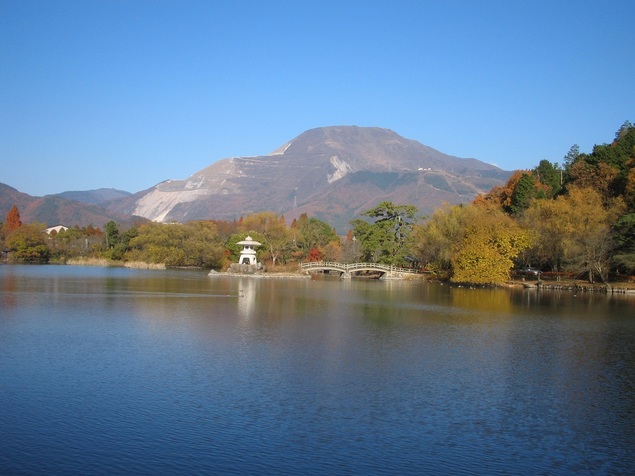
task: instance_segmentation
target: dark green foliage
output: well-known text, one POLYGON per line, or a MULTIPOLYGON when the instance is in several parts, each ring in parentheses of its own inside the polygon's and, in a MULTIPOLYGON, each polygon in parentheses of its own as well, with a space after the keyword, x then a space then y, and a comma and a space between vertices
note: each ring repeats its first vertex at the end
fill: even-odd
POLYGON ((558 164, 553 164, 547 160, 541 160, 538 166, 532 171, 538 180, 545 188, 545 198, 553 198, 560 191, 562 184, 562 170, 558 164))
POLYGON ((618 266, 628 273, 635 273, 635 213, 631 213, 621 217, 615 226, 615 239, 620 251, 615 255, 615 259, 618 266))
POLYGON ((111 220, 105 224, 104 228, 106 243, 106 247, 109 249, 114 248, 115 245, 119 243, 120 239, 119 234, 119 227, 115 222, 111 220))
POLYGON ((309 218, 305 213, 298 218, 292 238, 295 242, 296 247, 303 251, 306 255, 311 250, 315 248, 324 247, 333 241, 340 240, 331 226, 325 222, 313 217, 309 218))
POLYGON ((579 146, 576 144, 574 144, 565 156, 564 159, 565 168, 567 169, 577 160, 580 155, 579 146))
POLYGON ((532 199, 537 197, 538 193, 534 178, 531 174, 523 174, 520 178, 515 188, 511 198, 510 210, 512 214, 518 214, 527 209, 529 206, 532 199))
POLYGON ((361 219, 351 221, 355 238, 360 247, 361 255, 361 260, 381 263, 385 264, 406 265, 405 258, 408 253, 408 244, 416 218, 417 208, 411 205, 395 205, 391 202, 382 202, 378 206, 363 213, 364 215, 374 219, 374 223, 369 223, 361 219))

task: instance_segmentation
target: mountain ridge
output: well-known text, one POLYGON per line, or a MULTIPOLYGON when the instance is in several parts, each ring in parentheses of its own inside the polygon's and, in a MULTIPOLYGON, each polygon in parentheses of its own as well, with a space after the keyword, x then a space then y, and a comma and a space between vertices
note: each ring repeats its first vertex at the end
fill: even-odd
POLYGON ((330 126, 308 130, 264 156, 233 157, 219 160, 183 180, 166 180, 146 191, 118 201, 114 207, 118 212, 139 215, 155 221, 176 222, 207 218, 230 219, 261 211, 272 211, 291 219, 302 213, 316 214, 326 221, 336 222, 339 231, 359 212, 361 207, 387 199, 414 204, 424 213, 429 213, 444 202, 463 203, 471 201, 479 193, 485 193, 496 185, 502 185, 511 173, 476 159, 464 159, 451 156, 413 140, 407 139, 388 129, 374 127, 330 126), (332 195, 345 202, 337 204, 332 195))
MULTIPOLYGON (((150 188, 132 194, 112 189, 100 189, 84 192, 69 192, 40 198, 40 206, 30 205, 35 199, 12 188, 14 198, 28 204, 25 212, 18 206, 25 219, 36 218, 47 223, 58 224, 63 217, 81 216, 80 212, 47 214, 39 211, 81 206, 74 198, 84 201, 83 206, 98 206, 103 211, 92 209, 82 220, 99 216, 99 223, 110 217, 128 217, 127 223, 135 216, 159 222, 182 222, 199 219, 231 220, 262 211, 272 211, 290 220, 305 212, 332 224, 341 234, 346 232, 349 221, 382 201, 416 205, 422 214, 429 214, 443 203, 466 203, 497 185, 503 185, 511 173, 476 159, 454 157, 413 140, 405 138, 391 130, 377 127, 341 126, 311 128, 283 144, 267 155, 223 158, 181 180, 167 179, 150 188)), ((0 187, 0 213, 6 208, 6 195, 0 187)))
POLYGON ((26 194, 4 183, 0 183, 0 216, 5 217, 8 212, 14 205, 18 207, 22 222, 26 223, 39 222, 51 226, 59 225, 72 226, 85 226, 92 225, 101 227, 109 221, 113 220, 125 226, 130 226, 137 222, 147 219, 117 213, 105 207, 110 196, 126 196, 130 193, 111 189, 100 189, 82 192, 76 191, 39 197, 26 194), (68 193, 79 198, 83 197, 83 201, 67 198, 68 193), (102 197, 101 203, 93 203, 97 197, 102 197))

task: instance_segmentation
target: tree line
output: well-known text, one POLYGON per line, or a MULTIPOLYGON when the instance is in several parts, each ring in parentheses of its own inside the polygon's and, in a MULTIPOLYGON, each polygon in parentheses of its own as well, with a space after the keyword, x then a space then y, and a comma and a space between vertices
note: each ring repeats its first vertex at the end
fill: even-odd
POLYGON ((499 283, 507 281, 513 268, 533 266, 555 275, 568 275, 606 282, 612 278, 635 273, 635 128, 628 120, 620 127, 611 143, 594 146, 591 153, 581 153, 575 144, 564 157, 562 165, 543 160, 533 169, 516 171, 505 184, 479 196, 471 204, 457 205, 445 204, 428 217, 419 217, 417 207, 383 202, 351 221, 348 235, 340 238, 330 224, 304 214, 288 225, 283 216, 270 212, 255 213, 232 221, 204 220, 178 224, 143 223, 123 230, 112 220, 101 229, 91 226, 83 228, 76 227, 47 235, 43 224, 22 224, 16 206, 11 209, 0 229, 5 259, 24 262, 63 262, 74 257, 99 257, 115 261, 139 261, 164 264, 171 267, 199 267, 221 269, 238 260, 241 247, 235 244, 249 235, 264 245, 258 249, 258 259, 272 269, 294 266, 301 261, 330 260, 344 262, 367 261, 406 267, 419 266, 440 279, 470 283, 499 283))
POLYGON ((575 144, 565 156, 562 165, 543 160, 533 169, 514 172, 504 186, 496 187, 467 206, 447 205, 438 210, 424 223, 417 227, 412 242, 417 254, 436 274, 458 282, 497 283, 507 280, 512 268, 532 265, 553 274, 587 278, 591 283, 599 280, 606 283, 610 278, 619 279, 622 275, 635 273, 635 128, 628 120, 620 127, 611 143, 594 146, 591 153, 581 153, 575 144))

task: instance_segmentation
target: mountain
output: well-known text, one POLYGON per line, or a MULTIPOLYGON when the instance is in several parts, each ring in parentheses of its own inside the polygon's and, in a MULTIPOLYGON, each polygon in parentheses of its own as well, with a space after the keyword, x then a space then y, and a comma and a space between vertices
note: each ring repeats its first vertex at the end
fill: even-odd
POLYGON ((134 194, 113 189, 68 192, 42 197, 33 197, 0 183, 0 221, 14 204, 18 206, 23 222, 39 221, 49 225, 86 226, 90 224, 101 227, 111 219, 126 227, 142 218, 162 222, 182 222, 198 219, 218 219, 231 220, 261 211, 272 211, 285 216, 289 221, 305 213, 333 225, 340 234, 348 230, 350 220, 383 201, 415 205, 423 215, 429 215, 444 202, 455 204, 471 202, 478 193, 488 192, 493 186, 503 185, 511 173, 477 160, 453 157, 415 141, 407 139, 388 129, 350 126, 334 126, 308 130, 268 155, 222 159, 195 173, 185 180, 168 180, 134 194))
MULTIPOLYGON (((4 221, 4 218, 13 205, 17 206, 23 223, 41 222, 51 226, 61 224, 67 226, 85 226, 92 225, 101 227, 110 220, 115 221, 124 227, 130 226, 141 220, 145 222, 145 219, 117 213, 98 205, 67 199, 63 194, 40 197, 34 197, 19 191, 5 184, 0 183, 0 221, 4 221)), ((87 192, 67 192, 73 194, 82 194, 86 197, 101 195, 105 198, 109 196, 109 192, 89 191, 87 192)), ((113 193, 113 198, 130 195, 128 192, 113 193)))
POLYGON ((97 205, 101 205, 110 201, 131 196, 130 192, 123 191, 111 188, 101 188, 96 190, 82 191, 67 191, 56 195, 71 200, 79 202, 97 205))
POLYGON ((463 203, 472 201, 477 194, 487 192, 494 186, 504 184, 511 173, 475 159, 463 159, 447 155, 420 143, 403 137, 388 129, 348 126, 334 126, 308 130, 266 156, 223 158, 185 180, 167 180, 149 189, 110 203, 110 209, 162 222, 182 222, 197 219, 232 219, 262 211, 272 211, 291 219, 303 213, 317 217, 335 226, 339 232, 346 232, 349 221, 382 201, 389 200, 397 204, 413 204, 424 214, 429 214, 444 202, 463 203))
POLYGON ((5 217, 11 208, 15 205, 20 211, 20 213, 31 203, 35 200, 35 198, 27 194, 18 191, 18 190, 3 183, 0 183, 0 222, 4 222, 5 217))

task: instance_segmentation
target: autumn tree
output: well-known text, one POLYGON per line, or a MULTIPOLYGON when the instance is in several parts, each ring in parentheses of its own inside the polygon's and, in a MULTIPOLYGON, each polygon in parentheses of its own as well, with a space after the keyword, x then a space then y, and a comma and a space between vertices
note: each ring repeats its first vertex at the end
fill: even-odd
POLYGON ((629 173, 632 169, 632 162, 635 157, 635 127, 627 120, 618 131, 613 142, 609 144, 600 144, 593 147, 592 154, 578 154, 572 162, 565 161, 566 172, 566 186, 587 187, 592 186, 599 189, 606 205, 607 199, 623 195, 627 186, 629 173))
POLYGON ((324 255, 320 249, 318 248, 314 248, 309 251, 309 252, 306 259, 310 262, 315 262, 322 261, 324 257, 324 255))
POLYGON ((467 282, 477 284, 488 284, 506 282, 509 278, 509 274, 514 265, 514 260, 531 242, 529 234, 519 226, 517 222, 499 208, 489 205, 472 205, 467 208, 463 223, 464 227, 460 239, 452 246, 453 252, 451 259, 452 273, 452 282, 467 282))
POLYGON ((322 248, 323 255, 325 260, 330 261, 341 261, 343 255, 343 251, 340 240, 338 239, 330 242, 322 248))
POLYGON ((601 195, 592 188, 585 188, 571 187, 567 194, 560 197, 556 200, 559 215, 557 232, 562 233, 564 240, 566 266, 573 271, 580 273, 588 273, 588 280, 593 283, 598 276, 603 282, 607 281, 615 245, 612 225, 622 213, 623 209, 617 206, 606 208, 601 195))
POLYGON ((568 188, 588 189, 593 188, 599 193, 605 206, 609 206, 612 199, 615 197, 613 185, 619 174, 619 170, 615 167, 607 163, 601 162, 594 165, 584 160, 581 160, 572 165, 569 172, 569 181, 568 188))
POLYGON ((6 219, 4 224, 5 228, 5 233, 11 233, 22 225, 22 223, 19 211, 16 205, 13 205, 7 214, 6 219))
POLYGON ((494 187, 487 193, 476 198, 475 202, 482 203, 488 203, 500 206, 504 210, 509 213, 514 213, 524 200, 527 189, 529 189, 533 192, 535 188, 533 184, 534 182, 529 171, 519 170, 514 172, 503 186, 498 186, 494 187), (521 182, 521 192, 516 192, 521 182))
POLYGON ((258 232, 263 238, 263 250, 260 252, 267 251, 274 267, 279 259, 284 259, 285 255, 291 248, 291 235, 287 229, 284 217, 271 212, 260 212, 255 214, 245 217, 242 226, 248 233, 252 231, 258 232))
POLYGON ((314 217, 309 218, 306 214, 302 214, 291 227, 290 233, 290 237, 296 248, 300 251, 305 258, 311 250, 317 248, 323 248, 331 242, 340 240, 336 233, 330 225, 314 217))
POLYGON ((36 263, 43 263, 48 262, 51 253, 47 245, 47 236, 44 230, 46 225, 35 223, 31 224, 23 225, 13 230, 7 237, 5 241, 5 247, 10 253, 10 260, 21 262, 36 263))
POLYGON ((129 248, 124 257, 127 261, 142 261, 150 263, 160 263, 170 267, 182 267, 186 266, 210 268, 219 268, 222 264, 224 247, 220 241, 214 224, 210 222, 196 221, 185 224, 164 224, 152 223, 141 225, 136 232, 136 236, 130 239, 129 248))
POLYGON ((348 263, 352 263, 358 261, 359 253, 357 239, 354 235, 353 230, 349 230, 346 237, 345 237, 341 246, 341 252, 340 259, 348 263))
POLYGON ((524 266, 537 266, 556 272, 562 271, 565 257, 565 235, 562 227, 563 223, 560 218, 562 211, 559 207, 559 203, 553 200, 534 200, 519 220, 532 237, 532 246, 521 253, 519 262, 524 266))
POLYGON ((413 252, 428 269, 440 277, 447 277, 451 270, 451 262, 455 244, 463 238, 467 211, 467 207, 463 205, 450 205, 446 203, 437 209, 427 221, 415 227, 413 231, 413 252))

